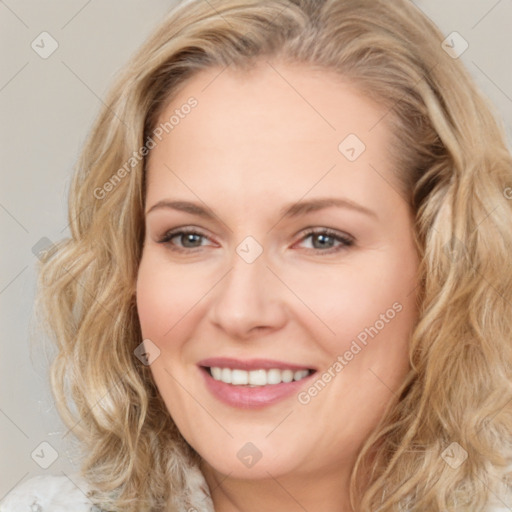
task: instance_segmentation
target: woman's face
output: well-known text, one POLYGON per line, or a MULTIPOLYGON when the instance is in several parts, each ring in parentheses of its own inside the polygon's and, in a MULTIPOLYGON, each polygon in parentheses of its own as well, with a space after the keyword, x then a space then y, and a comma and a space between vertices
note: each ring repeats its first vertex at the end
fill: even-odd
POLYGON ((145 243, 137 280, 137 305, 145 346, 152 355, 151 372, 172 418, 187 441, 215 472, 241 478, 259 478, 296 473, 338 472, 352 464, 358 451, 409 370, 408 342, 416 317, 415 292, 418 261, 413 238, 413 217, 399 190, 393 160, 389 155, 390 138, 384 110, 332 75, 282 63, 261 63, 248 74, 215 68, 196 74, 160 116, 161 127, 155 130, 148 163, 145 243))

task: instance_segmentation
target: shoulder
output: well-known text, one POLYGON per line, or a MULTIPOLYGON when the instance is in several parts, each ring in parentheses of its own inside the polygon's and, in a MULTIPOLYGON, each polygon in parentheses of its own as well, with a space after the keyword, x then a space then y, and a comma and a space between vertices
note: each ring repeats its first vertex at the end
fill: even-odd
POLYGON ((33 477, 13 488, 0 503, 0 512, 70 512, 94 512, 99 511, 87 497, 87 485, 83 479, 76 475, 64 476, 39 476, 33 477))
POLYGON ((487 508, 486 507, 485 512, 510 512, 512 509, 512 488, 509 487, 508 489, 504 490, 498 495, 494 495, 492 496, 487 508))
POLYGON ((500 473, 496 473, 494 469, 489 472, 490 479, 495 481, 496 485, 492 490, 490 500, 487 507, 484 512, 510 512, 512 509, 512 462, 505 470, 500 473))

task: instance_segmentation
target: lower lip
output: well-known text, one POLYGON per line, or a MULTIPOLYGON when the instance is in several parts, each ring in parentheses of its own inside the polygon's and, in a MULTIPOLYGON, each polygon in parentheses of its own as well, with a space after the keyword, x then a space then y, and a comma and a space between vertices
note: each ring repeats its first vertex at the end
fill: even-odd
POLYGON ((275 403, 285 399, 292 395, 297 393, 314 374, 313 373, 298 381, 261 386, 250 387, 244 386, 236 386, 215 380, 203 366, 199 369, 203 375, 207 387, 212 394, 223 403, 234 407, 246 409, 261 408, 275 403))

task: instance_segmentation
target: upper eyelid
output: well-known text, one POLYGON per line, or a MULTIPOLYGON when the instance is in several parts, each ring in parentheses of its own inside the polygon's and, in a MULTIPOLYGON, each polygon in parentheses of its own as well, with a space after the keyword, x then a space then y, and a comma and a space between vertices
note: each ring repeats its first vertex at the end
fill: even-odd
POLYGON ((175 228, 165 231, 159 238, 160 240, 165 239, 169 239, 182 234, 195 234, 199 235, 204 238, 211 240, 211 237, 205 233, 202 229, 191 226, 184 226, 175 228))

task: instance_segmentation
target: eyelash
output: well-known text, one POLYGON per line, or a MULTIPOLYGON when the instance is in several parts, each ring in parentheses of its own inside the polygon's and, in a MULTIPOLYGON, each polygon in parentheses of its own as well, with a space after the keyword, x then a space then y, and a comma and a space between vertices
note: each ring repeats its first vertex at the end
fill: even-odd
MULTIPOLYGON (((331 248, 327 250, 317 249, 308 249, 314 252, 326 254, 331 254, 339 252, 346 249, 354 244, 354 239, 347 235, 342 234, 329 228, 309 228, 304 233, 300 241, 303 241, 313 235, 324 235, 332 238, 341 243, 337 248, 331 248)), ((191 228, 181 228, 165 233, 157 242, 161 244, 167 244, 170 246, 171 250, 182 253, 189 253, 201 248, 202 247, 186 248, 181 248, 171 243, 171 240, 177 236, 190 234, 197 235, 204 238, 208 238, 208 237, 195 229, 191 228)))

